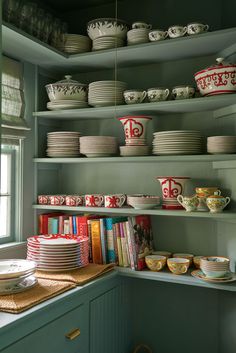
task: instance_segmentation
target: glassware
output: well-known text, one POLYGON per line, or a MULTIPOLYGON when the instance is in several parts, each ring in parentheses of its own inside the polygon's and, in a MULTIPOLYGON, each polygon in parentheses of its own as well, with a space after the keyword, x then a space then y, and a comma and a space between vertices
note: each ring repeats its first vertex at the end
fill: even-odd
POLYGON ((41 40, 43 40, 44 36, 45 19, 45 11, 41 8, 39 8, 37 12, 37 16, 36 31, 36 37, 41 40))
POLYGON ((53 18, 51 14, 50 13, 46 13, 44 17, 44 22, 42 34, 41 38, 43 42, 48 43, 49 43, 49 39, 52 32, 53 26, 53 18))
POLYGON ((37 8, 37 4, 33 2, 29 2, 25 1, 27 2, 23 2, 20 9, 18 25, 19 25, 19 28, 27 32, 30 32, 31 28, 31 19, 36 13, 37 8))
POLYGON ((54 18, 53 24, 51 36, 50 44, 56 48, 59 47, 60 38, 61 34, 61 22, 57 17, 55 20, 54 18))
POLYGON ((18 12, 21 4, 21 0, 4 0, 3 3, 3 18, 6 22, 11 23, 17 25, 16 21, 18 12))

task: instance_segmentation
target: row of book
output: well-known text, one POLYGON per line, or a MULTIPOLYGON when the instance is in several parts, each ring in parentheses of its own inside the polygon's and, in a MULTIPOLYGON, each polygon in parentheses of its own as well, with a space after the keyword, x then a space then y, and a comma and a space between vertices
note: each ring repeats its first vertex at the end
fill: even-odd
POLYGON ((145 267, 145 256, 149 254, 153 248, 153 239, 150 216, 145 215, 141 215, 133 217, 107 217, 99 215, 71 215, 59 213, 49 213, 39 215, 39 234, 68 234, 81 235, 89 238, 90 249, 89 254, 89 261, 98 264, 115 263, 120 266, 129 267, 134 270, 141 270, 145 267))

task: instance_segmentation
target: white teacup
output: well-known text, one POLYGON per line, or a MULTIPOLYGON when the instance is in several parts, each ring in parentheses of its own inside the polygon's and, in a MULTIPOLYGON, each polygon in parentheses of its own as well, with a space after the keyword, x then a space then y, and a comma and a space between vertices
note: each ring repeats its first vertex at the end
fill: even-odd
POLYGON ((190 35, 198 34, 208 31, 209 27, 209 25, 196 22, 194 22, 187 25, 187 34, 190 35))
POLYGON ((163 101, 167 99, 170 93, 169 89, 167 88, 158 87, 156 88, 150 88, 147 90, 147 94, 149 102, 152 102, 163 101))
POLYGON ((169 27, 167 32, 168 32, 169 37, 172 38, 176 38, 181 37, 185 35, 187 31, 187 27, 182 26, 178 25, 174 25, 170 27, 169 27))
POLYGON ((191 86, 177 86, 172 89, 172 95, 175 100, 182 99, 193 98, 195 93, 195 88, 191 86))
POLYGON ((105 207, 110 208, 117 208, 121 207, 124 203, 126 199, 126 195, 122 194, 109 194, 104 196, 105 203, 105 207))
POLYGON ((85 206, 88 207, 101 207, 103 205, 104 199, 103 195, 99 194, 88 194, 86 195, 85 196, 85 206))
POLYGON ((138 29, 143 28, 148 29, 152 29, 152 25, 150 24, 144 23, 146 22, 139 21, 138 22, 134 22, 132 25, 132 29, 138 29))
POLYGON ((134 104, 143 102, 143 101, 146 97, 147 96, 147 92, 146 91, 138 90, 127 90, 123 93, 126 104, 134 104))
POLYGON ((186 196, 178 195, 177 197, 177 201, 184 207, 187 212, 192 212, 197 210, 197 207, 199 203, 199 201, 196 195, 192 196, 186 196))
POLYGON ((163 30, 156 29, 149 32, 149 40, 152 41, 158 41, 163 40, 168 36, 168 32, 163 30))

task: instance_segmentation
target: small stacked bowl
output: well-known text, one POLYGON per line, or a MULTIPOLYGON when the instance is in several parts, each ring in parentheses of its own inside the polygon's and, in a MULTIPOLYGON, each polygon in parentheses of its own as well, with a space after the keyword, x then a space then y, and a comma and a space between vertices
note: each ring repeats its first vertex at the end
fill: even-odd
POLYGON ((235 153, 236 151, 236 136, 212 136, 207 138, 207 152, 213 154, 226 154, 235 153))
POLYGON ((113 48, 123 46, 126 36, 128 29, 128 24, 124 21, 119 19, 111 18, 98 18, 88 22, 87 27, 87 31, 88 35, 93 42, 93 50, 97 50, 113 48))
POLYGON ((133 208, 142 210, 145 209, 150 209, 154 208, 159 205, 160 205, 160 198, 159 196, 143 195, 128 195, 127 198, 127 204, 133 207, 133 208))
POLYGON ((88 157, 107 157, 112 156, 117 154, 118 150, 118 145, 116 137, 110 136, 85 136, 80 138, 80 152, 88 157))
POLYGON ((148 43, 149 41, 149 32, 150 30, 146 28, 136 28, 127 32, 127 44, 130 45, 145 43, 148 43))
POLYGON ((200 263, 200 268, 204 274, 207 278, 224 278, 230 271, 230 267, 229 269, 230 262, 229 258, 225 257, 217 256, 208 256, 210 257, 205 257, 201 258, 200 263))
POLYGON ((87 36, 76 34, 66 34, 63 36, 64 42, 59 44, 59 49, 69 54, 74 54, 88 52, 91 50, 91 41, 89 37, 87 36))

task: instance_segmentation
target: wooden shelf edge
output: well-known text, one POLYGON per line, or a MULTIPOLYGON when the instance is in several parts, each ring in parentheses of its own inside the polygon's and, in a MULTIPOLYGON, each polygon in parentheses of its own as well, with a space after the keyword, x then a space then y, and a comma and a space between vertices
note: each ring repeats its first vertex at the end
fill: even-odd
POLYGON ((236 282, 227 283, 225 284, 221 283, 221 284, 203 281, 197 279, 193 277, 190 273, 185 275, 175 275, 169 272, 165 271, 155 272, 147 270, 139 271, 134 271, 129 268, 123 268, 117 266, 116 271, 122 276, 133 278, 143 279, 163 282, 175 284, 186 285, 201 287, 212 289, 222 290, 236 292, 236 282))

